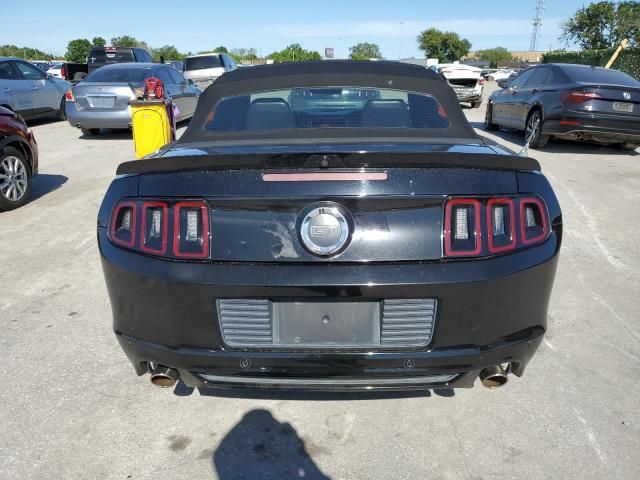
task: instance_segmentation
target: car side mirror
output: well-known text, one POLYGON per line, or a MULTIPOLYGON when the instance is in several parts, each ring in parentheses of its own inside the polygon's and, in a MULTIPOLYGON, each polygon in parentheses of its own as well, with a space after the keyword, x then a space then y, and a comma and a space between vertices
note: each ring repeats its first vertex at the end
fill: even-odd
POLYGON ((501 80, 497 82, 498 86, 503 89, 508 87, 508 80, 501 80))

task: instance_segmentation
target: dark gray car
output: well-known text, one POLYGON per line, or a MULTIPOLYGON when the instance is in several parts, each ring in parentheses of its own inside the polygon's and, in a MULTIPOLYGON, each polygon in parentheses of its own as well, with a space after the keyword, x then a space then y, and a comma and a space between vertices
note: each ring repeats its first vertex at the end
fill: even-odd
POLYGON ((20 115, 26 119, 50 115, 57 115, 60 120, 65 119, 65 92, 71 87, 70 83, 60 79, 53 78, 31 63, 15 58, 0 57, 0 105, 20 115))
POLYGON ((604 144, 617 144, 625 148, 634 149, 640 146, 640 82, 625 73, 616 70, 584 65, 558 64, 548 64, 532 67, 522 72, 517 77, 499 82, 502 89, 493 93, 488 102, 485 121, 485 129, 490 130, 500 126, 524 130, 534 148, 543 148, 552 137, 574 140, 592 141, 604 144))
POLYGON ((67 96, 66 109, 67 118, 70 124, 79 128, 86 134, 97 135, 101 128, 125 129, 130 127, 132 120, 129 102, 136 98, 135 89, 144 87, 145 78, 156 77, 163 81, 166 98, 171 98, 178 111, 177 121, 189 119, 194 113, 201 90, 186 80, 178 71, 168 65, 149 63, 124 63, 104 66, 90 73, 84 80, 73 87, 71 94, 67 96))

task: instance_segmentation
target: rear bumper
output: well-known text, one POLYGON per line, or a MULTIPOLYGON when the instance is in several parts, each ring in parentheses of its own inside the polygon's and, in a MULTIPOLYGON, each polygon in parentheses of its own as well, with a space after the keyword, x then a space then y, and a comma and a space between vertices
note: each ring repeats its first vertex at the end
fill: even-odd
POLYGON ((511 255, 466 262, 360 265, 297 265, 186 263, 161 260, 122 250, 109 243, 102 228, 98 233, 103 268, 114 315, 114 330, 123 349, 139 375, 146 373, 151 362, 177 369, 186 385, 197 387, 239 388, 276 388, 336 391, 353 390, 411 390, 429 388, 471 387, 482 368, 508 363, 514 374, 521 376, 545 333, 548 303, 555 274, 561 232, 558 225, 549 240, 540 246, 511 255), (426 348, 373 350, 277 350, 265 348, 232 349, 223 342, 214 301, 218 298, 326 299, 437 298, 439 306, 433 340, 426 348))
POLYGON ((594 140, 605 143, 618 143, 627 142, 640 144, 640 122, 633 119, 620 118, 620 116, 608 116, 591 114, 587 114, 579 112, 569 112, 563 116, 561 120, 548 120, 543 123, 543 133, 549 135, 553 135, 560 138, 594 140))
POLYGON ((66 113, 68 122, 73 126, 89 129, 102 128, 125 129, 131 127, 132 121, 130 106, 123 110, 116 110, 112 111, 104 110, 79 110, 75 102, 66 102, 66 113))

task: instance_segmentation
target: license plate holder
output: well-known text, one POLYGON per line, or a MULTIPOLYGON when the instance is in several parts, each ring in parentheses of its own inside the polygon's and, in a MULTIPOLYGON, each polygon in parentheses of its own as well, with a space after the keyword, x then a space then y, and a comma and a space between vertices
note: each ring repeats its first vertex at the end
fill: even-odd
POLYGON ((273 345, 296 348, 347 347, 361 348, 380 345, 381 303, 376 301, 350 302, 351 301, 337 302, 310 301, 298 302, 279 301, 273 303, 273 345))
POLYGON ((634 108, 634 104, 633 103, 621 102, 614 102, 613 104, 613 108, 615 111, 629 113, 633 113, 634 108))
POLYGON ((115 96, 103 95, 105 96, 99 96, 88 96, 87 98, 92 108, 113 108, 115 104, 115 96))

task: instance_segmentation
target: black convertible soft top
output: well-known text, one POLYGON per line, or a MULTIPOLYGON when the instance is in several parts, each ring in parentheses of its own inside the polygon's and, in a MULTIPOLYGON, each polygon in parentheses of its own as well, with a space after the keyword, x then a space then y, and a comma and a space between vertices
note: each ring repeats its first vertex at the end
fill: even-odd
POLYGON ((405 137, 409 139, 428 138, 432 141, 438 138, 458 140, 462 143, 478 143, 480 139, 466 119, 453 91, 441 76, 431 70, 415 65, 383 61, 336 61, 299 62, 257 66, 237 69, 222 76, 206 89, 200 97, 197 110, 187 130, 177 143, 182 144, 195 142, 274 139, 323 139, 336 138, 373 139, 389 136, 389 128, 316 128, 219 132, 206 131, 204 127, 219 100, 227 97, 258 92, 293 88, 342 86, 392 89, 433 95, 446 111, 450 124, 449 128, 413 128, 395 129, 393 136, 397 138, 405 137))

